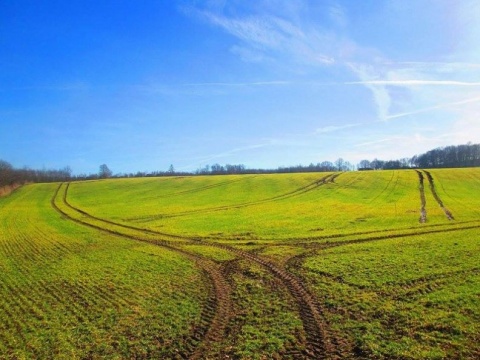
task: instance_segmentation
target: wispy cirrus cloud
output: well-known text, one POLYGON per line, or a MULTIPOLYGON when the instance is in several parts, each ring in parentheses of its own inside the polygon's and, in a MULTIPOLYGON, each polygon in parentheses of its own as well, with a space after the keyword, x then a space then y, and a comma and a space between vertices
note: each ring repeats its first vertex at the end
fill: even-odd
POLYGON ((324 134, 331 133, 337 131, 355 127, 360 126, 363 124, 361 123, 351 123, 353 124, 349 124, 337 126, 333 125, 321 127, 322 128, 317 128, 314 133, 317 134, 324 134))
POLYGON ((410 80, 372 80, 353 82, 345 82, 345 84, 356 85, 373 85, 396 86, 408 87, 413 86, 480 86, 480 82, 471 82, 448 80, 418 80, 412 79, 410 80))
POLYGON ((182 86, 193 86, 191 87, 200 86, 224 86, 228 87, 230 86, 234 87, 239 86, 279 86, 288 85, 292 83, 288 81, 277 80, 279 81, 265 81, 243 82, 216 82, 194 83, 190 83, 182 84, 182 86))
POLYGON ((439 104, 435 106, 428 107, 415 110, 408 112, 391 115, 388 116, 387 119, 394 119, 407 116, 423 113, 441 109, 449 108, 453 108, 459 106, 474 103, 480 103, 480 96, 478 97, 472 98, 454 102, 444 103, 439 104))
MULTIPOLYGON (((194 15, 233 36, 236 41, 230 48, 230 52, 246 62, 257 64, 284 64, 280 69, 298 68, 300 76, 295 77, 288 73, 278 73, 270 78, 285 78, 289 81, 218 82, 191 84, 186 86, 214 86, 225 87, 248 86, 290 86, 297 91, 301 88, 318 90, 318 86, 363 86, 371 95, 375 118, 372 122, 372 114, 362 114, 364 120, 373 124, 379 121, 386 123, 392 120, 417 115, 426 122, 432 122, 434 117, 451 118, 443 121, 453 123, 462 110, 470 115, 479 111, 480 83, 480 60, 474 57, 462 56, 455 47, 442 49, 436 54, 433 49, 427 57, 421 52, 413 51, 395 56, 391 49, 391 39, 380 35, 376 40, 382 38, 382 42, 360 43, 359 36, 354 37, 349 35, 364 30, 356 28, 355 11, 350 5, 344 7, 334 0, 318 5, 313 1, 303 0, 287 1, 279 0, 259 1, 253 5, 232 6, 197 8, 194 15), (429 113, 435 113, 433 117, 425 117, 429 113), (288 7, 288 11, 277 10, 288 7), (440 53, 447 50, 452 53, 440 53)), ((413 9, 419 12, 433 9, 432 16, 442 16, 445 3, 422 6, 413 1, 406 4, 403 0, 392 0, 388 6, 403 8, 403 18, 397 25, 411 20, 410 13, 413 9)), ((338 124, 320 126, 309 135, 327 134, 357 126, 346 118, 347 124, 338 124)), ((462 31, 450 34, 448 27, 443 35, 461 40, 462 31)), ((375 21, 383 15, 398 16, 396 11, 384 14, 380 9, 375 21)), ((466 6, 446 6, 454 16, 458 7, 465 9, 466 6)), ((470 41, 468 50, 480 48, 475 42, 470 41)), ((412 51, 412 45, 398 44, 412 51)), ((434 18, 427 24, 438 23, 434 18)), ((454 21, 461 22, 465 19, 460 17, 454 21)), ((345 93, 351 92, 345 87, 345 93)))
POLYGON ((263 148, 274 145, 274 141, 269 141, 261 143, 238 147, 224 151, 213 154, 196 159, 198 160, 194 163, 183 166, 178 169, 190 169, 194 166, 200 163, 204 164, 215 160, 224 158, 228 158, 238 153, 248 152, 254 150, 263 148))
MULTIPOLYGON (((303 20, 299 21, 299 16, 294 12, 305 6, 297 6, 289 6, 292 12, 287 16, 268 12, 256 13, 240 16, 227 15, 216 7, 205 10, 189 10, 212 25, 219 27, 239 40, 239 44, 231 46, 231 52, 238 55, 245 61, 259 62, 265 60, 277 60, 282 56, 298 63, 316 65, 330 65, 335 63, 335 54, 332 50, 334 43, 339 41, 335 34, 327 31, 318 26, 311 26, 303 20)), ((331 7, 330 18, 338 24, 344 24, 346 20, 341 8, 335 5, 331 7)))
POLYGON ((345 82, 349 85, 363 85, 371 91, 377 110, 379 120, 384 121, 417 114, 426 113, 442 109, 477 103, 480 95, 480 81, 465 81, 464 78, 480 79, 479 67, 474 64, 467 68, 461 66, 457 63, 432 63, 428 67, 426 63, 410 62, 397 63, 389 62, 379 62, 374 65, 356 64, 348 64, 353 72, 359 77, 360 81, 345 82), (393 107, 399 107, 405 110, 391 113, 393 107), (403 98, 398 98, 398 90, 403 94, 403 98), (404 98, 411 99, 405 103, 404 98), (456 89, 452 93, 452 88, 456 89))

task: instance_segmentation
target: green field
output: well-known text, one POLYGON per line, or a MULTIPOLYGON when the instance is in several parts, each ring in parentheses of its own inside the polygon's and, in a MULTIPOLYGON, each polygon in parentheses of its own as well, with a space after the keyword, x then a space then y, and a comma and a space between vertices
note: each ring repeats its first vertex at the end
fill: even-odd
POLYGON ((364 172, 205 176, 117 179, 51 184, 28 184, 0 201, 0 359, 50 358, 91 358, 292 359, 315 358, 480 359, 480 168, 459 169, 370 171, 364 172))

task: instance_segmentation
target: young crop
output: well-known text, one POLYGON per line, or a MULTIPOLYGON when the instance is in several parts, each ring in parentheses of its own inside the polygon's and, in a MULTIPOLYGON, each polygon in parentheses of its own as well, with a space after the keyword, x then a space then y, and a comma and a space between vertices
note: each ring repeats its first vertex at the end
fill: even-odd
POLYGON ((196 359, 225 357, 255 359, 272 358, 454 358, 477 359, 480 355, 479 341, 480 251, 477 234, 480 227, 480 169, 419 169, 360 172, 256 175, 199 176, 106 180, 23 186, 0 202, 0 358, 185 358, 196 359))

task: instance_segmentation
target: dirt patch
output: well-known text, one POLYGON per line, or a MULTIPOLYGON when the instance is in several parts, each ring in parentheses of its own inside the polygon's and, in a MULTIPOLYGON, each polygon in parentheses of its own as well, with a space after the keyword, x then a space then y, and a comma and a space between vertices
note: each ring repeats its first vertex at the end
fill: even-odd
POLYGON ((22 186, 22 184, 11 184, 13 185, 9 185, 1 187, 0 188, 0 197, 4 197, 9 195, 22 186))
POLYGON ((254 262, 264 267, 286 286, 298 306, 300 316, 302 320, 306 337, 306 348, 304 358, 316 359, 323 358, 334 359, 339 357, 335 348, 335 340, 330 337, 326 330, 326 325, 324 321, 321 308, 316 299, 307 289, 302 280, 292 274, 270 262, 254 254, 226 245, 213 243, 205 244, 207 245, 221 248, 232 252, 240 257, 249 261, 254 262))
POLYGON ((419 178, 419 189, 421 204, 419 223, 424 223, 427 221, 426 202, 424 186, 424 178, 423 173, 417 170, 416 171, 419 178))
POLYGON ((435 189, 434 180, 430 172, 423 170, 423 171, 426 175, 429 182, 431 192, 439 206, 441 207, 445 214, 448 220, 454 220, 454 218, 452 214, 444 205, 438 194, 435 189))

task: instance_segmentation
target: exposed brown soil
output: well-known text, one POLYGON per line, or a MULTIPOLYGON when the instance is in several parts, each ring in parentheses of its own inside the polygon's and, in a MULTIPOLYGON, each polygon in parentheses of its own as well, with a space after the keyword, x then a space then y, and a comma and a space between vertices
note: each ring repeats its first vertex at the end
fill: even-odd
MULTIPOLYGON (((262 286, 265 290, 276 294, 283 299, 295 309, 296 305, 295 300, 291 296, 289 290, 278 277, 271 277, 271 272, 263 267, 264 274, 257 272, 251 272, 250 267, 257 264, 242 258, 238 258, 233 260, 225 261, 223 265, 224 274, 229 282, 232 289, 232 298, 243 295, 234 293, 238 285, 238 281, 242 278, 259 282, 258 286, 262 286), (268 273, 269 276, 264 276, 268 273)), ((241 335, 243 326, 248 325, 246 318, 251 309, 238 304, 234 301, 233 307, 234 311, 231 322, 229 323, 225 332, 226 336, 223 342, 203 355, 205 359, 236 359, 239 357, 235 353, 235 346, 236 342, 241 335)), ((301 360, 307 357, 303 348, 305 348, 305 334, 297 330, 294 335, 296 340, 290 340, 283 344, 282 349, 279 349, 279 353, 269 355, 268 359, 282 359, 284 358, 301 360)), ((248 296, 248 293, 244 293, 243 296, 248 296)), ((267 311, 270 313, 271 309, 267 311)), ((258 311, 258 309, 252 311, 258 311)))
POLYGON ((320 359, 324 358, 333 359, 340 358, 335 346, 335 339, 331 338, 325 329, 326 325, 323 318, 321 308, 314 295, 309 292, 301 280, 292 274, 270 262, 267 261, 254 254, 226 245, 215 243, 209 243, 205 245, 224 249, 234 253, 242 258, 261 265, 267 269, 288 288, 290 293, 296 301, 303 324, 307 340, 305 358, 320 359))
POLYGON ((1 187, 0 188, 0 197, 8 196, 23 185, 19 184, 16 183, 16 184, 9 185, 1 187))
POLYGON ((454 218, 452 214, 444 205, 438 194, 435 189, 434 180, 430 172, 423 170, 423 171, 426 175, 429 182, 430 187, 432 194, 437 202, 444 212, 448 220, 454 220, 454 218))
POLYGON ((208 274, 216 277, 211 279, 215 287, 215 291, 211 294, 202 314, 202 323, 195 332, 193 337, 201 343, 188 358, 192 360, 201 359, 213 343, 219 343, 223 338, 225 334, 225 330, 230 318, 232 317, 232 303, 230 298, 231 288, 224 275, 217 267, 214 271, 212 268, 208 274))
POLYGON ((424 177, 421 171, 416 170, 417 174, 419 178, 419 188, 421 204, 420 216, 419 221, 420 223, 424 223, 427 221, 426 202, 424 187, 424 177))

